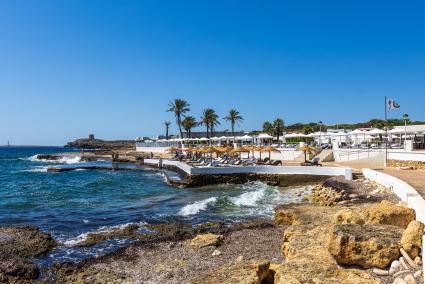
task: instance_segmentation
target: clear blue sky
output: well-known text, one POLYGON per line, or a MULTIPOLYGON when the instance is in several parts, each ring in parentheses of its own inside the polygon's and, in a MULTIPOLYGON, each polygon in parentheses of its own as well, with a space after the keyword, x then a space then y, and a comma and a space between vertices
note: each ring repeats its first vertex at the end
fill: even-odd
MULTIPOLYGON (((138 1, 80 0, 66 1, 0 0, 0 145, 10 140, 15 144, 60 145, 67 141, 93 133, 100 138, 113 139, 152 135, 163 132, 162 122, 166 120, 174 121, 171 113, 164 112, 168 102, 175 97, 190 101, 193 115, 199 117, 203 108, 212 107, 223 117, 229 108, 237 108, 247 119, 240 128, 247 130, 260 128, 263 121, 282 117, 287 124, 322 120, 327 124, 362 121, 383 116, 383 102, 385 94, 401 104, 402 110, 390 113, 392 118, 408 112, 413 120, 425 120, 425 4, 424 0, 410 1, 359 0, 311 1, 138 1)), ((172 132, 178 129, 173 125, 172 132)))

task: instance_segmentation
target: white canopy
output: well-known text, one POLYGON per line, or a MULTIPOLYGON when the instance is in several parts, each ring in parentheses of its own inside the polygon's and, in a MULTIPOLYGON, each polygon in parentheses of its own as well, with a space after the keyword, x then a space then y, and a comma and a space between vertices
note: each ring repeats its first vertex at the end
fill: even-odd
POLYGON ((387 133, 383 130, 375 128, 376 129, 373 129, 368 132, 368 134, 373 135, 378 135, 387 133))
POLYGON ((217 141, 221 139, 218 137, 213 137, 209 139, 212 139, 210 140, 217 141))
POLYGON ((388 133, 393 134, 400 134, 406 132, 402 129, 398 128, 396 128, 389 130, 388 133))
POLYGON ((200 141, 208 141, 209 139, 205 137, 203 137, 198 140, 200 141))
POLYGON ((240 136, 235 138, 236 140, 249 141, 253 139, 254 138, 248 135, 243 135, 245 136, 240 136))
POLYGON ((367 134, 367 132, 363 130, 358 129, 354 129, 356 130, 350 132, 349 134, 351 135, 366 134, 367 134))
POLYGON ((307 136, 301 133, 288 133, 290 134, 285 134, 285 138, 290 138, 299 137, 303 137, 307 136))
POLYGON ((262 139, 273 139, 273 136, 270 135, 266 133, 260 133, 257 137, 257 138, 262 139))

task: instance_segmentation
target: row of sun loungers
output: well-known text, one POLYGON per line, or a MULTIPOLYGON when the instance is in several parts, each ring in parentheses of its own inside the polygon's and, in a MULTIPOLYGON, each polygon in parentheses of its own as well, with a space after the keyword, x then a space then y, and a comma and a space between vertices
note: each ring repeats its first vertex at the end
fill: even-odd
POLYGON ((255 158, 242 159, 238 158, 233 158, 225 156, 217 159, 204 158, 194 161, 186 161, 193 166, 200 167, 219 167, 240 166, 244 166, 265 165, 277 165, 281 164, 281 161, 273 160, 266 158, 265 160, 261 161, 255 158))

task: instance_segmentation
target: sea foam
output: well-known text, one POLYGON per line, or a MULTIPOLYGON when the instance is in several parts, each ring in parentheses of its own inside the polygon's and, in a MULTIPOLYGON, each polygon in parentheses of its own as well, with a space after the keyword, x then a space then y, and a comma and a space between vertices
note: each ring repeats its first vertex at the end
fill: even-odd
POLYGON ((217 201, 217 197, 212 197, 192 203, 185 206, 179 211, 179 215, 184 216, 194 215, 203 210, 207 209, 208 206, 215 203, 217 201))
POLYGON ((234 204, 238 206, 255 206, 257 202, 263 198, 265 194, 265 188, 261 188, 255 191, 246 192, 238 196, 234 197, 230 197, 229 200, 234 204))
POLYGON ((56 160, 38 159, 38 154, 37 154, 27 158, 25 159, 34 162, 44 162, 53 163, 68 164, 72 164, 79 163, 81 160, 81 158, 77 156, 69 156, 61 157, 60 159, 56 160))

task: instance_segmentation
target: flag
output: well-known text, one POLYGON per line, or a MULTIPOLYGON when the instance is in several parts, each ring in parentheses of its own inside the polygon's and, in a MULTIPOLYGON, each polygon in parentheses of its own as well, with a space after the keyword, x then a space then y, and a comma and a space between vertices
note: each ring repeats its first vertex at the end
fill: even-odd
POLYGON ((396 101, 389 99, 388 98, 387 103, 388 109, 391 110, 399 109, 400 107, 400 106, 396 101))

